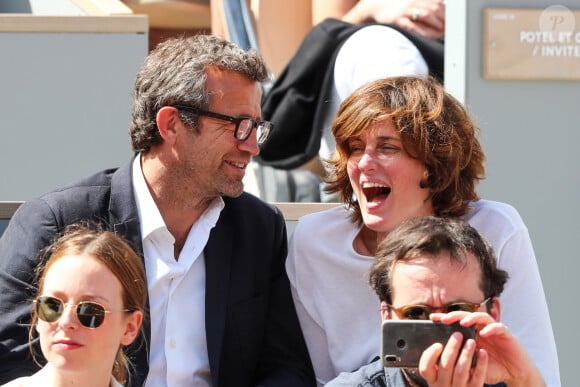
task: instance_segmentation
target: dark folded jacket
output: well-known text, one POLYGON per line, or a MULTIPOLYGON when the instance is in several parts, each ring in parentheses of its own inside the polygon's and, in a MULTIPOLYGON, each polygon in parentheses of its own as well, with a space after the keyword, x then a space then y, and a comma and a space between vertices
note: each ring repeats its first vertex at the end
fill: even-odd
MULTIPOLYGON (((294 169, 308 161, 318 154, 322 134, 326 99, 321 97, 324 90, 329 90, 332 85, 334 63, 340 47, 353 33, 370 24, 355 25, 335 19, 327 19, 311 29, 295 54, 268 92, 264 96, 261 107, 263 118, 274 123, 274 128, 268 141, 261 145, 260 155, 254 158, 261 164, 281 169, 294 169)), ((430 40, 392 25, 388 25, 404 35, 415 44, 427 63, 431 74, 442 81, 443 77, 443 42, 438 40, 430 40)))

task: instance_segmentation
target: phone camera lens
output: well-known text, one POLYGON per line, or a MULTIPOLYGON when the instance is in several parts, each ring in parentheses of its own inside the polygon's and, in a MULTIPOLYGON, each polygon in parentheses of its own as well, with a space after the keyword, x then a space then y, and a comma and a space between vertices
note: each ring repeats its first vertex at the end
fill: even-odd
POLYGON ((386 365, 387 364, 392 364, 397 363, 398 359, 399 358, 395 355, 386 355, 384 359, 386 365))

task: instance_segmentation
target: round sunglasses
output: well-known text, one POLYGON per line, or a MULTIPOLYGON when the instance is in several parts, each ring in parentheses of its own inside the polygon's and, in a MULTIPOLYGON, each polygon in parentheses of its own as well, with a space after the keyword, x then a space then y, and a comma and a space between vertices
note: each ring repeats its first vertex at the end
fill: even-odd
POLYGON ((428 320, 430 314, 436 311, 447 313, 455 311, 463 311, 472 313, 478 310, 482 306, 486 305, 492 298, 491 296, 480 303, 474 303, 463 301, 453 302, 437 308, 422 304, 417 304, 404 306, 397 308, 391 305, 387 305, 387 307, 394 311, 400 319, 421 320, 428 320))
MULTIPOLYGON (((113 311, 106 310, 104 306, 98 303, 90 301, 85 301, 74 304, 70 304, 64 303, 60 298, 49 296, 39 296, 34 302, 35 308, 38 318, 46 322, 52 323, 58 321, 62 315, 66 306, 69 305, 75 308, 76 315, 80 323, 85 327, 92 329, 97 328, 103 324, 106 314, 110 313, 113 311)), ((127 308, 120 312, 131 312, 127 308)))

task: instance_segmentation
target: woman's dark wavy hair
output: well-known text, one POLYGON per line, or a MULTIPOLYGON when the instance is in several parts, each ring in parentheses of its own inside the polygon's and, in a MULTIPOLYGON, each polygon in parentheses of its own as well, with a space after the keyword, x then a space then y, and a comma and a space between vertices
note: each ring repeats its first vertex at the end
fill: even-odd
POLYGON ((336 140, 337 153, 327 162, 330 169, 326 190, 331 193, 338 193, 342 201, 354 209, 353 221, 362 223, 362 217, 358 203, 354 197, 347 171, 347 164, 350 154, 349 139, 362 135, 377 121, 391 120, 401 137, 404 150, 412 157, 425 164, 428 176, 421 186, 430 189, 432 203, 436 216, 449 217, 458 217, 466 214, 469 201, 479 199, 474 187, 485 175, 484 161, 485 157, 477 136, 478 130, 459 101, 446 92, 441 84, 433 78, 405 77, 380 79, 369 83, 355 90, 341 105, 332 126, 332 132, 336 140))

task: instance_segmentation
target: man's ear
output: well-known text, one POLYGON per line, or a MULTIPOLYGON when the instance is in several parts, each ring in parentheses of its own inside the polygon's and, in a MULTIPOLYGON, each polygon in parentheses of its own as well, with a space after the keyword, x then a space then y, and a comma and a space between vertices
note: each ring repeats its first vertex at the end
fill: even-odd
POLYGON ((177 127, 182 124, 177 109, 169 106, 166 106, 161 108, 158 112, 156 117, 156 121, 160 135, 164 141, 172 145, 174 144, 177 134, 177 127))
POLYGON ((383 321, 391 319, 390 316, 390 310, 386 302, 382 300, 381 305, 381 317, 383 321))
POLYGON ((501 310, 501 306, 500 301, 498 297, 492 297, 492 300, 489 305, 489 313, 495 321, 500 321, 501 310))

